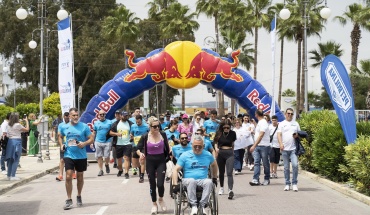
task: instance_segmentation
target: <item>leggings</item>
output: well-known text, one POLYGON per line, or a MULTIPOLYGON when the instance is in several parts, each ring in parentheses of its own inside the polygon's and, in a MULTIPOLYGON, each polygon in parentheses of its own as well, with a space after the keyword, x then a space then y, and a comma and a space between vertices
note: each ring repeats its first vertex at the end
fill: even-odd
POLYGON ((148 154, 146 158, 146 169, 148 176, 150 184, 150 194, 152 199, 152 203, 157 201, 157 197, 156 188, 158 188, 158 193, 160 198, 164 196, 164 184, 166 169, 166 163, 164 154, 152 155, 148 154), (156 182, 156 178, 157 176, 157 180, 156 182))
POLYGON ((224 187, 224 182, 225 166, 226 168, 228 180, 228 186, 229 190, 232 190, 233 188, 233 175, 232 175, 234 163, 234 154, 232 149, 220 149, 217 158, 217 162, 219 170, 219 174, 220 184, 221 187, 224 187))

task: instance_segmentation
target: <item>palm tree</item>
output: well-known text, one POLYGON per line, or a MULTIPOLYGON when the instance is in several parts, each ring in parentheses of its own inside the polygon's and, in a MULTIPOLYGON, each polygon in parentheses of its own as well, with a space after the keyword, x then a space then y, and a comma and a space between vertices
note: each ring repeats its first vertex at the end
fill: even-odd
POLYGON ((334 20, 338 20, 342 25, 346 25, 348 21, 352 23, 353 23, 353 28, 351 32, 351 44, 352 48, 351 55, 351 70, 357 68, 358 52, 361 36, 361 28, 365 30, 370 31, 370 17, 369 15, 370 11, 370 7, 364 7, 360 4, 355 3, 348 6, 348 11, 344 12, 342 16, 338 16, 334 17, 334 20))
POLYGON ((254 14, 253 18, 251 18, 250 22, 251 22, 253 27, 254 27, 255 46, 254 61, 254 79, 257 79, 257 69, 258 39, 258 32, 259 28, 263 27, 268 28, 269 25, 271 20, 270 19, 267 13, 262 12, 267 9, 271 4, 271 0, 248 0, 248 5, 253 8, 254 14))
POLYGON ((337 43, 334 41, 329 41, 325 43, 318 43, 319 49, 317 50, 312 50, 308 52, 313 55, 309 58, 312 60, 314 60, 314 63, 310 65, 314 68, 320 67, 323 60, 327 55, 332 54, 340 58, 343 54, 343 49, 341 49, 341 44, 337 43))
MULTIPOLYGON (((160 16, 161 20, 160 27, 162 34, 163 39, 187 40, 194 41, 195 39, 194 35, 194 31, 199 30, 199 23, 193 19, 198 15, 195 13, 189 13, 190 10, 188 6, 184 6, 179 3, 173 3, 165 10, 163 12, 160 16)), ((182 89, 182 110, 185 110, 185 91, 186 90, 182 89)))
MULTIPOLYGON (((123 5, 121 5, 116 9, 112 11, 112 15, 107 17, 103 20, 102 29, 102 33, 104 38, 111 42, 116 44, 117 47, 123 47, 124 51, 128 44, 135 42, 138 37, 139 33, 138 23, 140 19, 132 12, 123 5)), ((129 111, 130 108, 129 101, 126 106, 126 110, 129 111)), ((125 59, 125 67, 127 67, 127 62, 125 59)))

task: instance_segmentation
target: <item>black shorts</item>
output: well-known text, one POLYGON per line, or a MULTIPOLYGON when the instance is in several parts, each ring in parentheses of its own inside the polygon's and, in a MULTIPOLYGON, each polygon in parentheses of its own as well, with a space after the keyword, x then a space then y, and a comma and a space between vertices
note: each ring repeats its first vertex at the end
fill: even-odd
POLYGON ((116 157, 118 158, 122 158, 124 156, 131 157, 132 149, 132 145, 117 145, 116 148, 116 157))
POLYGON ((272 163, 279 164, 280 158, 280 148, 271 148, 270 157, 270 162, 272 163))
POLYGON ((139 159, 140 157, 137 153, 137 148, 135 145, 132 149, 132 158, 139 159))
POLYGON ((66 157, 62 159, 64 159, 65 167, 65 171, 70 170, 76 170, 78 172, 83 172, 87 170, 87 159, 73 159, 66 157))

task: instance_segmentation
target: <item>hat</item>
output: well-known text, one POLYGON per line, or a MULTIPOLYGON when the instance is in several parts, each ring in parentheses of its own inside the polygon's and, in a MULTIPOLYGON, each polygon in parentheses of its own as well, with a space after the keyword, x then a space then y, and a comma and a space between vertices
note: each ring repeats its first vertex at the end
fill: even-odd
POLYGON ((120 113, 120 110, 116 110, 115 113, 120 113))
POLYGON ((128 114, 128 112, 124 111, 120 114, 123 116, 127 116, 128 114))
POLYGON ((186 119, 189 118, 187 114, 183 114, 182 116, 183 120, 185 117, 186 119))

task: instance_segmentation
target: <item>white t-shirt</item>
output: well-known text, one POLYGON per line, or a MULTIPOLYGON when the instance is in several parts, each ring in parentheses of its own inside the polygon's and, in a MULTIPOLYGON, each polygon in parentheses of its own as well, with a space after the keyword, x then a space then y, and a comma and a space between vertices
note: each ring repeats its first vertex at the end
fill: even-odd
POLYGON ((21 138, 22 128, 24 128, 24 126, 23 126, 19 123, 15 123, 12 127, 8 125, 7 126, 7 135, 9 138, 10 139, 21 138))
POLYGON ((270 142, 271 146, 271 147, 276 148, 280 148, 278 141, 277 135, 278 131, 279 130, 275 128, 277 127, 274 127, 272 123, 271 125, 270 123, 269 127, 270 137, 273 133, 274 134, 273 137, 271 144, 270 142), (277 131, 274 130, 276 129, 276 130, 277 131), (273 132, 275 131, 275 133, 273 132))
POLYGON ((293 134, 298 132, 299 130, 300 132, 300 127, 297 121, 290 121, 284 120, 283 122, 279 123, 278 133, 282 133, 282 142, 284 146, 284 150, 287 151, 291 151, 296 149, 295 143, 295 139, 293 138, 293 134))
POLYGON ((264 134, 258 146, 270 146, 270 137, 269 126, 266 120, 264 119, 260 119, 258 123, 255 130, 255 141, 259 138, 260 134, 260 132, 264 132, 264 134))
POLYGON ((6 133, 7 132, 8 120, 4 120, 2 124, 1 125, 1 131, 0 136, 3 135, 4 131, 6 133))
POLYGON ((236 127, 232 130, 235 131, 237 139, 235 140, 234 145, 234 150, 243 149, 241 148, 245 148, 249 145, 248 144, 247 140, 250 135, 250 131, 249 131, 244 127, 236 128, 236 127))

